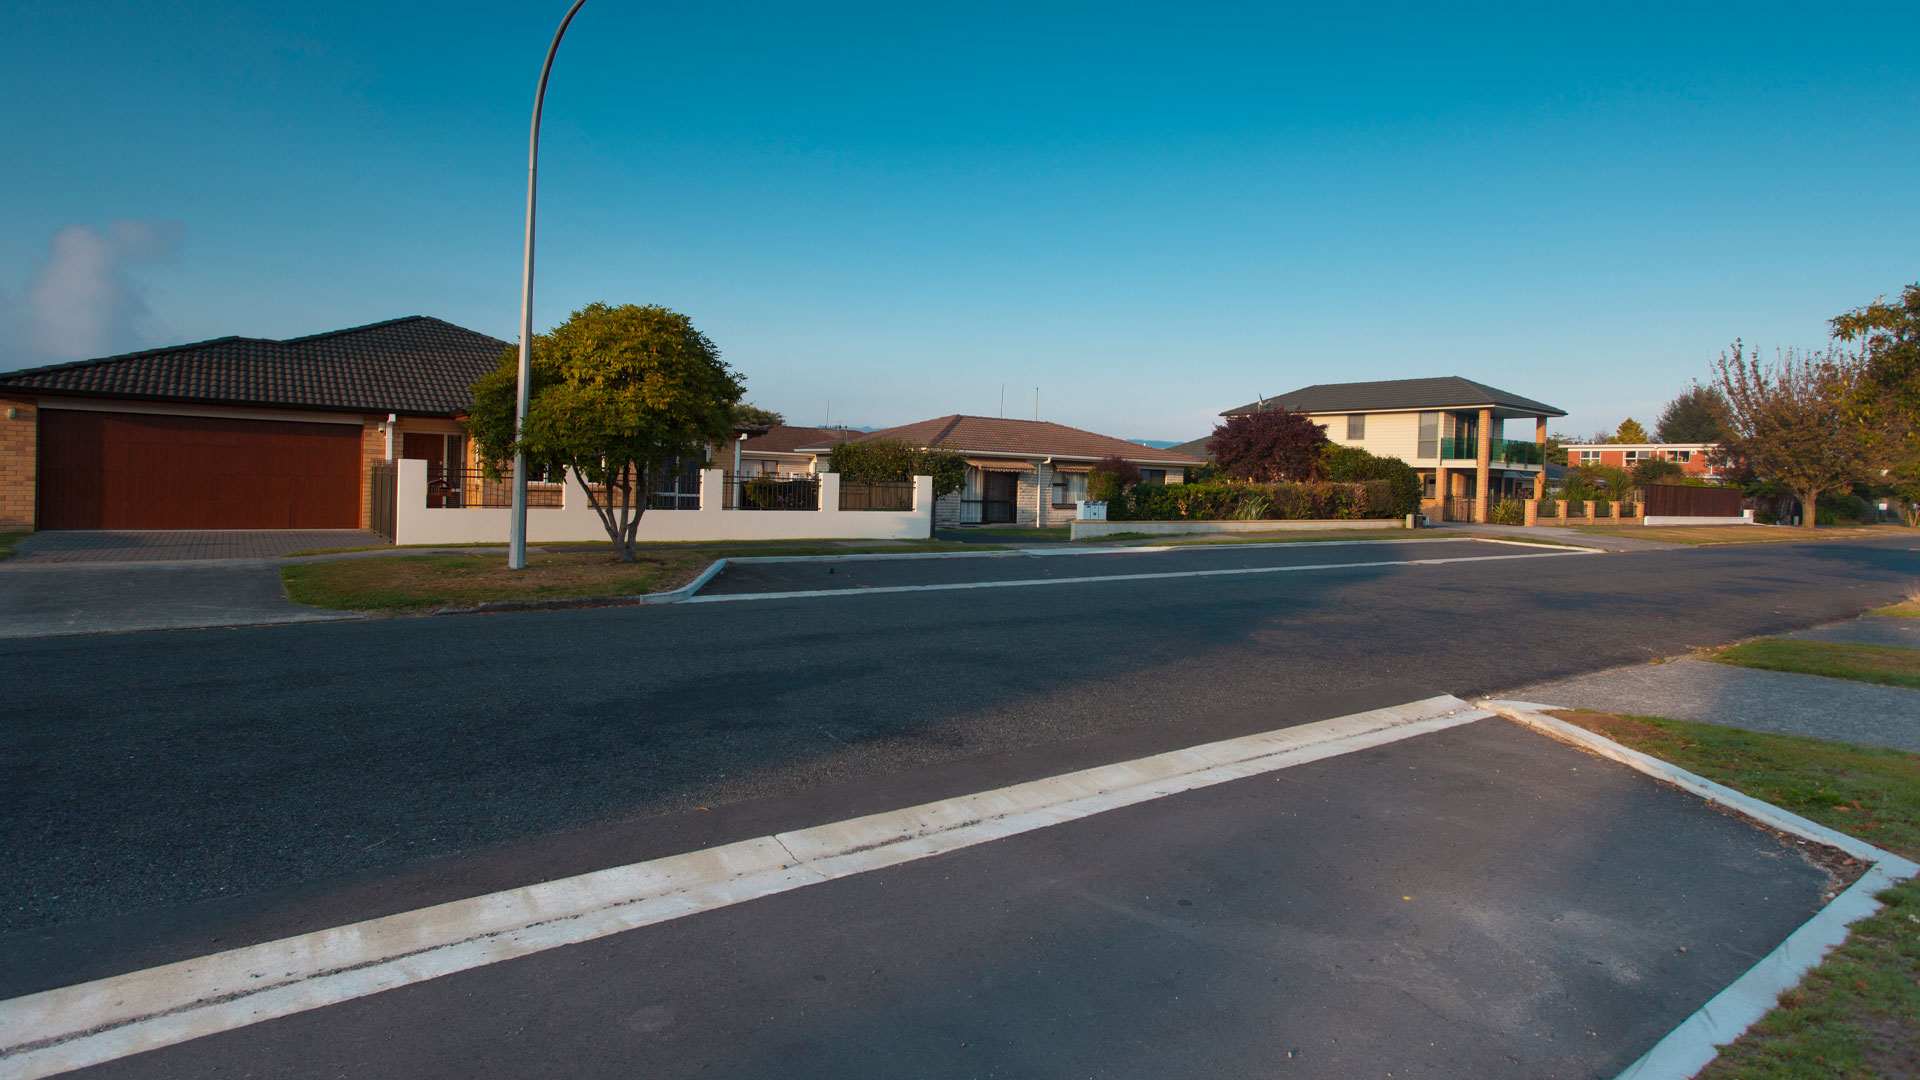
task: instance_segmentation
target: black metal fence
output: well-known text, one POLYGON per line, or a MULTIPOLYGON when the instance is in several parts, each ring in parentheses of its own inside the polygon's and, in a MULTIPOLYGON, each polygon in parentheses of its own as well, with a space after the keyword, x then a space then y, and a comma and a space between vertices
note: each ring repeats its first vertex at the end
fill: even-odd
POLYGON ((820 481, 816 475, 793 475, 787 476, 726 474, 724 478, 725 499, 723 505, 727 510, 815 511, 820 510, 820 481))
POLYGON ((397 476, 396 463, 389 461, 372 462, 369 475, 369 493, 370 501, 369 530, 391 541, 395 540, 397 511, 397 476))
POLYGON ((1649 484, 1641 488, 1644 513, 1651 516, 1686 516, 1738 518, 1743 514, 1743 496, 1740 489, 1657 484, 1649 484))
POLYGON ((914 483, 910 481, 869 483, 850 483, 842 480, 839 493, 839 509, 845 511, 855 510, 912 511, 914 502, 914 483))
MULTIPOLYGON (((427 466, 427 505, 431 508, 509 508, 512 504, 512 484, 509 470, 504 470, 500 480, 488 479, 481 468, 463 463, 440 463, 428 461, 427 466)), ((556 468, 550 480, 544 470, 535 469, 530 475, 527 504, 530 509, 559 508, 563 505, 564 484, 558 481, 565 475, 556 468)))

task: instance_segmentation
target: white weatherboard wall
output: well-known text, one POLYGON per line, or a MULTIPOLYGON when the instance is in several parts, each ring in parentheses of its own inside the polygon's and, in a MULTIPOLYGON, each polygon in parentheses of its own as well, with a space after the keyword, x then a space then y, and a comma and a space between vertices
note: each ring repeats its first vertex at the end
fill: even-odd
MULTIPOLYGON (((721 470, 704 470, 702 474, 699 510, 648 510, 642 515, 637 533, 638 542, 827 539, 928 539, 931 534, 932 478, 916 476, 913 511, 840 511, 838 474, 820 474, 820 511, 723 510, 724 480, 721 470)), ((428 508, 426 460, 401 458, 397 463, 396 545, 427 545, 504 542, 508 539, 509 508, 428 508)), ((561 507, 528 509, 528 542, 537 544, 606 541, 608 535, 577 477, 569 474, 561 507)))

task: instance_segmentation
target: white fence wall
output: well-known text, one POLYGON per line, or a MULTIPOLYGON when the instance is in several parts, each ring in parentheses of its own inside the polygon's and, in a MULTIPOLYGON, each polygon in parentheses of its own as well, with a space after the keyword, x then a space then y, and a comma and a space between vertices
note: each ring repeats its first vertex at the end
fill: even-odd
MULTIPOLYGON (((831 473, 821 474, 819 511, 724 510, 724 482, 722 470, 704 470, 699 510, 648 510, 641 517, 636 539, 641 542, 813 539, 927 539, 931 536, 932 478, 916 476, 912 511, 839 510, 840 476, 831 473)), ((509 508, 428 508, 426 460, 402 459, 397 462, 396 544, 421 545, 503 542, 508 540, 509 508)), ((609 538, 577 477, 569 474, 561 507, 528 509, 528 542, 536 544, 604 541, 609 538)))

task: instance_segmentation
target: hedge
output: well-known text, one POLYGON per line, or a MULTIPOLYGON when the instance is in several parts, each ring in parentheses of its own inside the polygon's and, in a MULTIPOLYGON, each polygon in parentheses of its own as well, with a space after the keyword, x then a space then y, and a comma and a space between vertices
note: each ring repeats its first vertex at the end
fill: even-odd
POLYGON ((1385 519, 1397 517, 1394 484, 1387 479, 1354 483, 1246 483, 1223 481, 1177 484, 1150 484, 1133 487, 1107 503, 1108 520, 1254 520, 1385 519), (1243 516, 1243 508, 1259 513, 1243 516))

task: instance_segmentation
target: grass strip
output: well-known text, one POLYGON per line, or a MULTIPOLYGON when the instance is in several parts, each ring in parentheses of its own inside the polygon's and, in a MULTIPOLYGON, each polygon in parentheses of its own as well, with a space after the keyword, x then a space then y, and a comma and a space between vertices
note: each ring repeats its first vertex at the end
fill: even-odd
POLYGON ((1468 538, 1470 534, 1455 532, 1423 530, 1410 531, 1403 528, 1390 530, 1330 530, 1309 532, 1281 531, 1181 539, 1167 537, 1163 535, 1157 539, 1169 546, 1200 546, 1246 544, 1301 543, 1388 539, 1435 539, 1468 538))
POLYGON ((295 604, 335 610, 404 613, 498 601, 528 601, 609 596, 628 596, 668 590, 689 582, 713 560, 695 553, 647 553, 631 564, 608 552, 530 555, 525 571, 508 570, 504 552, 487 553, 414 555, 323 562, 281 567, 280 574, 289 597, 295 604))
POLYGON ((1766 638, 1735 645, 1709 657, 1713 662, 1768 670, 1799 673, 1920 690, 1920 650, 1892 646, 1794 639, 1766 638))
MULTIPOLYGON (((1699 1073, 1700 1080, 1856 1080, 1920 1075, 1920 883, 1910 880, 1879 894, 1882 911, 1853 925, 1849 939, 1780 999, 1779 1005, 1699 1073)), ((1920 859, 1920 756, 1902 751, 1648 717, 1557 710, 1552 715, 1910 859, 1920 859)))
POLYGON ((1890 535, 1885 527, 1820 527, 1811 531, 1788 527, 1749 525, 1725 525, 1721 526, 1570 526, 1572 531, 1652 540, 1696 546, 1842 539, 1890 535))

